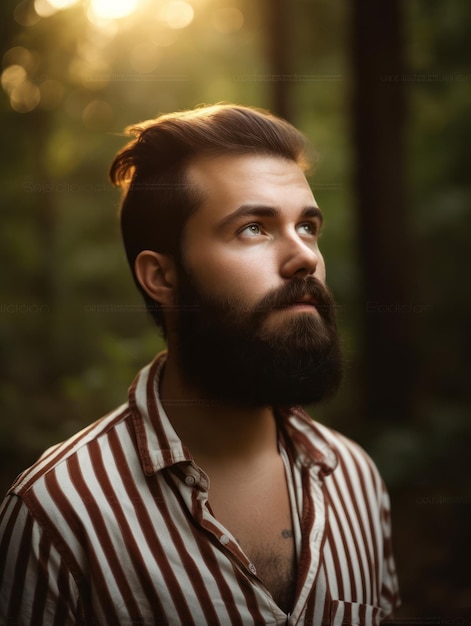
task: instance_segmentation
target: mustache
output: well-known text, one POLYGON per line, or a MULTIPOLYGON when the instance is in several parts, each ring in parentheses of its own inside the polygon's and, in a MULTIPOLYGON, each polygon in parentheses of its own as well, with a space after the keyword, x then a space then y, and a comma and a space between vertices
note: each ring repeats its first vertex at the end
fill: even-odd
POLYGON ((210 316, 213 323, 212 314, 222 315, 226 318, 226 322, 237 321, 239 315, 249 315, 255 324, 262 323, 265 317, 274 310, 286 308, 302 301, 307 298, 312 301, 320 316, 326 322, 334 323, 337 305, 334 297, 329 287, 313 276, 293 277, 285 284, 268 292, 255 304, 249 304, 226 297, 219 300, 204 294, 195 283, 190 274, 186 273, 181 281, 177 303, 170 308, 178 310, 184 314, 192 313, 193 315, 203 313, 210 316))
POLYGON ((330 317, 336 307, 335 300, 332 293, 328 287, 312 276, 308 276, 303 278, 297 277, 293 278, 285 285, 273 290, 264 296, 254 308, 257 313, 268 313, 273 310, 286 308, 302 301, 307 298, 313 302, 320 315, 330 317))

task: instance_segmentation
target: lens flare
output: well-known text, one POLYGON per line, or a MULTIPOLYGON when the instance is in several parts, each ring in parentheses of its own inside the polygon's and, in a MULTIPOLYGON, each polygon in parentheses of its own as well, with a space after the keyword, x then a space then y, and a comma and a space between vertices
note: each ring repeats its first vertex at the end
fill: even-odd
POLYGON ((47 4, 48 4, 55 9, 60 10, 68 8, 72 6, 78 2, 78 0, 47 0, 47 4))
POLYGON ((106 20, 113 19, 120 19, 131 15, 136 9, 138 4, 138 0, 91 0, 90 7, 91 13, 97 18, 106 20))

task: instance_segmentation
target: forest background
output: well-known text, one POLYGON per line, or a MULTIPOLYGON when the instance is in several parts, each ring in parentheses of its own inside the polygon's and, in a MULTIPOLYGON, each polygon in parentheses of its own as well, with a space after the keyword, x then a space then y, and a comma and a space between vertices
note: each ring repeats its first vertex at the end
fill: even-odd
POLYGON ((394 543, 403 602, 397 624, 469 624, 471 619, 471 487, 469 395, 471 232, 469 147, 471 143, 471 4, 466 0, 387 0, 292 0, 3 0, 0 6, 1 83, 0 376, 0 487, 4 493, 15 477, 47 447, 79 430, 122 402, 137 370, 149 361, 162 346, 132 282, 122 249, 116 217, 120 194, 107 182, 107 169, 116 151, 125 143, 123 127, 158 114, 221 100, 265 107, 289 119, 310 138, 320 158, 310 184, 327 220, 322 242, 330 284, 336 295, 347 364, 346 380, 338 396, 312 409, 312 417, 345 433, 363 445, 380 468, 392 498, 394 543))

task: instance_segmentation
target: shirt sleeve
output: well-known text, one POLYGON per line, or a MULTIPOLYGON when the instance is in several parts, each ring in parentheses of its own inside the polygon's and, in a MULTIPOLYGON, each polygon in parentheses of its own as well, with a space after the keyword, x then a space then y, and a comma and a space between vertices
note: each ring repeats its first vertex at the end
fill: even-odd
POLYGON ((391 527, 391 512, 389 495, 383 482, 382 487, 381 522, 383 537, 383 551, 381 587, 380 605, 383 611, 382 621, 393 619, 395 609, 399 607, 401 603, 392 546, 391 527))
POLYGON ((25 503, 17 495, 11 494, 6 496, 0 508, 0 623, 21 626, 65 626, 77 624, 79 620, 77 612, 78 591, 75 581, 61 555, 52 542, 48 534, 34 519, 25 503))

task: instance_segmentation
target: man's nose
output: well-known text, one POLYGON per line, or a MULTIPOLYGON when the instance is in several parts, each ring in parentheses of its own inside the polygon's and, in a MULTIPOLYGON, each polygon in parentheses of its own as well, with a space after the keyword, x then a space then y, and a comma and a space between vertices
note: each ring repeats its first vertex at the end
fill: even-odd
POLYGON ((281 265, 281 272, 284 278, 291 278, 294 276, 303 276, 312 275, 316 272, 320 259, 320 253, 316 245, 314 249, 312 242, 307 243, 298 237, 293 236, 286 239, 283 243, 281 265))

